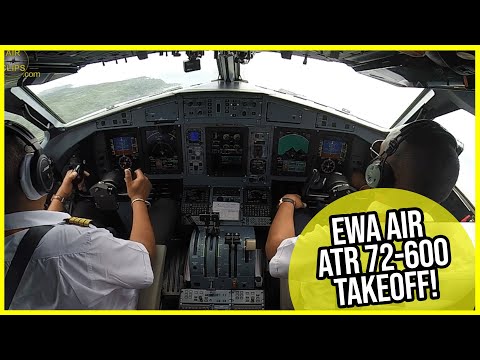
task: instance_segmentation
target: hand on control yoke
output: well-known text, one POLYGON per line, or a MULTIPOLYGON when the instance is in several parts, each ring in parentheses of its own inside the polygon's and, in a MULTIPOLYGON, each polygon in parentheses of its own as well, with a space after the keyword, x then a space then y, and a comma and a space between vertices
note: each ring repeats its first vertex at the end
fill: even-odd
POLYGON ((81 177, 76 170, 78 169, 72 169, 67 171, 61 185, 57 191, 56 194, 61 196, 65 198, 69 197, 74 189, 75 186, 77 186, 79 190, 84 191, 85 189, 85 177, 88 177, 90 174, 86 171, 82 171, 81 177))
POLYGON ((299 194, 287 194, 282 197, 284 198, 289 198, 295 201, 295 209, 303 208, 307 207, 306 206, 305 202, 304 204, 299 194))
POLYGON ((127 190, 128 195, 132 200, 138 198, 145 200, 147 199, 151 191, 152 185, 150 181, 144 174, 140 169, 135 170, 134 174, 136 175, 135 179, 132 178, 132 173, 130 169, 125 169, 125 179, 127 190))

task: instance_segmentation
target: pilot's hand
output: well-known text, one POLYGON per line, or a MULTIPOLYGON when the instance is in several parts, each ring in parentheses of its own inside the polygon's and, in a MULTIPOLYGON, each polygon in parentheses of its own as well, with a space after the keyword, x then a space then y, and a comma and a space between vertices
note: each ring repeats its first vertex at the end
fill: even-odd
MULTIPOLYGON (((72 170, 68 170, 63 180, 61 185, 57 191, 56 194, 66 198, 70 196, 72 192, 74 187, 73 183, 76 178, 78 174, 76 171, 72 170)), ((84 176, 82 180, 77 186, 79 190, 83 190, 84 192, 85 185, 84 181, 85 177, 89 176, 90 175, 87 171, 83 171, 84 176)))
POLYGON ((364 190, 362 189, 368 188, 368 186, 366 182, 364 173, 358 170, 354 170, 351 177, 351 185, 355 188, 359 190, 364 190))
POLYGON ((304 204, 299 194, 287 194, 282 197, 283 198, 289 198, 295 201, 295 209, 303 208, 307 207, 306 206, 305 202, 304 204))
POLYGON ((150 193, 152 186, 151 182, 149 180, 143 173, 140 169, 135 170, 136 177, 133 181, 132 176, 130 169, 125 169, 125 179, 127 190, 128 195, 132 200, 138 198, 145 200, 147 199, 150 193))

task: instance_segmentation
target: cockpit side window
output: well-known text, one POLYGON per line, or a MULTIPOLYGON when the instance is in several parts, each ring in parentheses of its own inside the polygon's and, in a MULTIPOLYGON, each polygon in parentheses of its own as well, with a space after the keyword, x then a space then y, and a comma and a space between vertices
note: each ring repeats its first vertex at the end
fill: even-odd
POLYGON ((31 131, 33 135, 37 138, 39 142, 42 142, 45 138, 45 134, 43 130, 38 127, 34 125, 23 117, 19 115, 5 111, 4 116, 5 116, 5 120, 7 120, 18 123, 24 126, 31 131))
POLYGON ((464 110, 458 110, 433 119, 438 123, 444 127, 460 141, 464 144, 464 151, 459 155, 460 166, 460 171, 456 186, 468 199, 475 207, 475 116, 464 110))

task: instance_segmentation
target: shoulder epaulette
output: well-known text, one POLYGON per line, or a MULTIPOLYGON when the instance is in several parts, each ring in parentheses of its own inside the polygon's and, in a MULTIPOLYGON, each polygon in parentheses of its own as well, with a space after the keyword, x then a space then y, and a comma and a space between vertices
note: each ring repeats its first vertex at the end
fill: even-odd
POLYGON ((71 217, 67 219, 65 219, 65 223, 67 224, 71 224, 84 227, 89 227, 90 223, 94 220, 90 219, 83 218, 77 217, 71 217))

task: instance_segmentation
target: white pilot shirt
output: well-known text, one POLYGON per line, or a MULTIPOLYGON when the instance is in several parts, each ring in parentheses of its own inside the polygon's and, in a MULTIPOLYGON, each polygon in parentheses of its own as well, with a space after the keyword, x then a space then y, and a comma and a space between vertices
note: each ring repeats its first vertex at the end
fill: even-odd
MULTIPOLYGON (((10 309, 34 309, 38 310, 57 309, 136 309, 139 289, 150 286, 153 281, 153 273, 148 252, 143 244, 117 238, 104 228, 84 227, 62 224, 63 220, 70 217, 68 213, 40 210, 14 213, 5 215, 5 230, 16 229, 44 225, 56 225, 40 241, 25 271, 11 304, 10 309)), ((10 265, 19 243, 29 229, 24 229, 5 238, 5 276, 10 265)))
POLYGON ((269 263, 269 271, 272 277, 281 278, 287 279, 290 262, 293 250, 298 237, 297 236, 283 240, 277 249, 276 253, 269 263))

